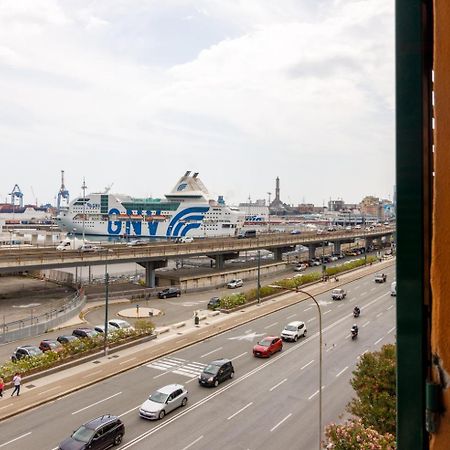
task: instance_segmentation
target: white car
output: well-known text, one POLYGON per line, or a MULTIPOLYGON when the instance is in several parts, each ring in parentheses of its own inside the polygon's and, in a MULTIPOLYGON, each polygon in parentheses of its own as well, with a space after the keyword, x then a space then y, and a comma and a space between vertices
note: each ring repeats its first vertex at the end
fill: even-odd
POLYGON ((332 294, 332 299, 335 300, 343 300, 346 296, 346 292, 345 290, 341 288, 336 288, 338 289, 333 289, 332 294))
POLYGON ((121 329, 130 330, 134 330, 134 327, 128 322, 124 320, 120 319, 109 320, 108 324, 115 329, 121 329))
POLYGON ((307 266, 304 264, 301 264, 297 265, 294 269, 294 271, 299 272, 306 270, 307 266))
POLYGON ((182 407, 186 405, 188 400, 188 392, 183 385, 175 384, 170 384, 159 389, 152 393, 146 401, 142 405, 139 410, 140 417, 151 420, 162 419, 166 414, 179 407, 182 407))
POLYGON ((281 333, 281 338, 285 341, 290 340, 295 342, 301 337, 306 336, 307 330, 304 322, 300 321, 295 321, 287 324, 281 333))
POLYGON ((125 244, 128 246, 139 246, 148 244, 148 241, 141 239, 137 239, 130 241, 125 244))
POLYGON ((390 291, 390 295, 392 296, 396 296, 396 281, 395 281, 393 282, 392 282, 390 291))
POLYGON ((338 260, 338 257, 333 255, 331 256, 330 257, 330 261, 333 262, 338 260))
POLYGON ((98 247, 92 244, 84 243, 79 249, 80 252, 96 252, 100 250, 100 247, 98 247))
POLYGON ((184 236, 176 239, 176 242, 179 243, 191 243, 195 240, 192 237, 188 236, 184 236))
POLYGON ((238 288, 243 286, 243 280, 241 279, 234 279, 227 283, 227 288, 234 289, 234 288, 238 288))

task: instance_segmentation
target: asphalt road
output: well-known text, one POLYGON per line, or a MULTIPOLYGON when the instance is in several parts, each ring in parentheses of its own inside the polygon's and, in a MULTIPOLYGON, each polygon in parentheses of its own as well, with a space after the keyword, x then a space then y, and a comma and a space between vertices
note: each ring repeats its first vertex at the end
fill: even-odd
MULTIPOLYGON (((317 309, 310 299, 164 357, 20 415, 4 421, 1 428, 0 449, 53 449, 78 426, 89 419, 108 413, 121 415, 126 427, 126 434, 121 449, 169 448, 174 450, 201 449, 257 449, 292 448, 309 450, 318 447, 318 379, 319 369, 317 309), (164 385, 177 382, 189 388, 190 396, 187 407, 173 412, 161 421, 151 422, 139 418, 137 410, 150 392, 164 385), (266 360, 255 359, 251 352, 253 346, 264 334, 278 334, 286 323, 295 319, 306 321, 309 335, 296 343, 285 343, 283 351, 266 360), (217 388, 203 388, 198 385, 197 374, 208 362, 219 357, 232 358, 236 373, 235 378, 222 384, 217 388)), ((349 379, 359 356, 367 351, 372 351, 395 339, 395 297, 390 296, 389 289, 395 269, 389 268, 387 284, 375 284, 372 275, 350 283, 347 287, 348 294, 346 300, 333 302, 328 293, 318 296, 323 318, 323 425, 338 419, 352 395, 349 379), (360 334, 357 340, 350 340, 349 331, 353 322, 359 322, 360 334), (361 316, 355 320, 350 312, 357 303, 361 308, 361 316)))

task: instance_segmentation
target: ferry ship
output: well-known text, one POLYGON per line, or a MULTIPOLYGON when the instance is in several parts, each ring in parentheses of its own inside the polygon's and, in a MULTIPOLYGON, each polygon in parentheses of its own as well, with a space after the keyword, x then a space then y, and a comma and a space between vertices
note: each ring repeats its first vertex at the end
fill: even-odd
POLYGON ((227 206, 220 196, 218 202, 212 198, 197 174, 187 171, 179 180, 171 192, 165 195, 165 199, 153 198, 134 198, 124 195, 104 193, 94 193, 77 198, 70 203, 67 209, 63 209, 56 218, 56 222, 61 230, 75 234, 93 235, 99 236, 173 238, 186 236, 197 237, 206 237, 233 236, 237 235, 244 222, 244 215, 239 211, 227 206))

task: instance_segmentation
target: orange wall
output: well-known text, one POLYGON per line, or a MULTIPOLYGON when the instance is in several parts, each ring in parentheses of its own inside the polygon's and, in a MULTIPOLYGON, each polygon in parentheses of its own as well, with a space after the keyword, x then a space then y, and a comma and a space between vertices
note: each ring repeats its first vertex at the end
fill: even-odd
MULTIPOLYGON (((435 21, 434 36, 434 60, 435 122, 435 168, 434 191, 432 260, 431 271, 432 301, 432 326, 431 335, 432 352, 440 358, 442 368, 448 375, 448 386, 444 391, 444 414, 441 418, 440 426, 437 433, 432 436, 430 450, 450 450, 450 300, 450 0, 434 0, 435 11, 434 16, 435 21)), ((436 368, 433 368, 433 380, 439 383, 439 378, 436 368)))

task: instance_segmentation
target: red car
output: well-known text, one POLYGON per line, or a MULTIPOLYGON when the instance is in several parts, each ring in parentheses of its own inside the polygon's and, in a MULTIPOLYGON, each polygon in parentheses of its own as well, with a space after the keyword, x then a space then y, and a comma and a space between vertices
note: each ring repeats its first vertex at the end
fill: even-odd
POLYGON ((63 350, 63 347, 61 343, 56 340, 51 339, 47 339, 40 342, 39 348, 44 352, 49 351, 59 352, 63 350))
POLYGON ((269 357, 273 354, 277 352, 282 350, 283 344, 281 337, 271 336, 267 336, 256 344, 253 349, 253 355, 256 357, 269 357))

